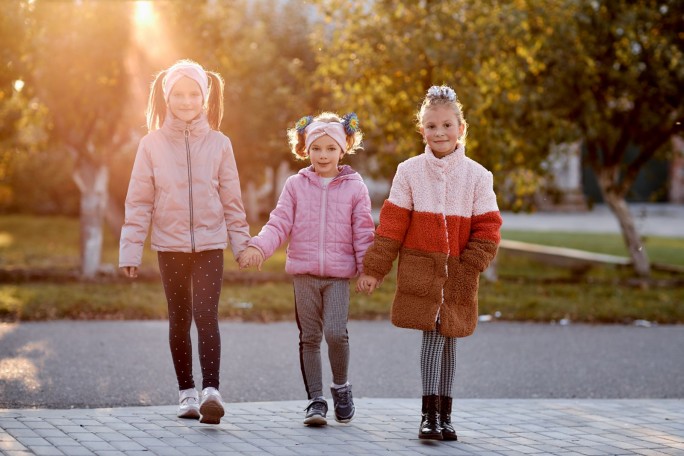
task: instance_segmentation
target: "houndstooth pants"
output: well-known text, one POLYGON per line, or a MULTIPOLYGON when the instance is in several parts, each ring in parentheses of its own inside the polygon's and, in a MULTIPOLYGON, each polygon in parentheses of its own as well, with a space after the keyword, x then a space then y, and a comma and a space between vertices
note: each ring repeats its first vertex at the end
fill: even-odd
POLYGON ((349 301, 349 279, 327 278, 309 275, 296 275, 293 279, 296 316, 300 341, 299 346, 300 364, 306 391, 309 399, 323 396, 320 345, 324 335, 328 348, 328 356, 332 371, 333 383, 340 385, 346 384, 349 361, 349 350, 347 326, 349 301))
POLYGON ((436 395, 452 397, 452 391, 455 372, 457 352, 457 338, 447 337, 443 335, 437 329, 430 331, 424 331, 423 335, 420 359, 423 395, 436 395))

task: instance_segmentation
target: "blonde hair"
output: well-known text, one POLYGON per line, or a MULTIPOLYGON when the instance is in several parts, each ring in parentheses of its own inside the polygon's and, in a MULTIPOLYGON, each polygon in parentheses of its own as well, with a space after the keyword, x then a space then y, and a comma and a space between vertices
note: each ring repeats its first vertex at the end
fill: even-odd
POLYGON ((461 144, 465 145, 467 135, 468 125, 463 113, 463 109, 462 105, 458 99, 455 91, 448 86, 444 85, 440 86, 432 86, 428 91, 416 115, 417 126, 419 129, 423 127, 423 120, 426 110, 441 106, 453 109, 459 123, 464 126, 463 133, 458 141, 461 144))
MULTIPOLYGON (((305 145, 306 135, 304 129, 298 129, 294 127, 287 130, 288 139, 291 151, 297 159, 307 159, 309 155, 305 145)), ((350 134, 346 132, 346 147, 345 154, 354 154, 357 149, 362 149, 361 145, 363 137, 363 133, 359 130, 350 134)), ((338 114, 330 112, 323 112, 312 119, 312 123, 316 121, 329 123, 334 122, 342 123, 343 119, 338 114)))
MULTIPOLYGON (((169 69, 165 69, 156 74, 151 86, 146 113, 148 132, 162 127, 167 114, 167 103, 164 96, 162 84, 168 70, 169 69)), ((215 130, 219 130, 223 115, 224 108, 223 103, 224 80, 218 73, 205 70, 209 81, 208 97, 205 101, 208 122, 211 128, 215 130)), ((176 63, 197 63, 190 60, 182 60, 176 63)))

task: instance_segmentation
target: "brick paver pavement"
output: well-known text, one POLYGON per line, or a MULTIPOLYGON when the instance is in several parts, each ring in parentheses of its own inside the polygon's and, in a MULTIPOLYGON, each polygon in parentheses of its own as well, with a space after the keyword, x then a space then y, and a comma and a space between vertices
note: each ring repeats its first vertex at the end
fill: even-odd
POLYGON ((7 455, 35 454, 40 455, 277 455, 511 455, 684 455, 684 399, 579 400, 561 399, 470 399, 456 400, 453 420, 459 436, 459 442, 434 442, 417 440, 419 399, 356 399, 357 415, 350 424, 339 424, 330 419, 327 428, 309 428, 302 425, 304 401, 241 403, 227 404, 227 415, 219 426, 203 425, 196 421, 175 418, 175 406, 56 410, 48 409, 0 409, 0 451, 7 455))

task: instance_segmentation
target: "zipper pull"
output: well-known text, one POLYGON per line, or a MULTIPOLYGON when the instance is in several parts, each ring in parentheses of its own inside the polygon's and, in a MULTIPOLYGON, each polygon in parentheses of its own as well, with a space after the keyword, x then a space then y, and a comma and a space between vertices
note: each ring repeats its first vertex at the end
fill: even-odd
POLYGON ((184 131, 184 135, 186 139, 189 137, 189 129, 187 126, 186 129, 184 131))

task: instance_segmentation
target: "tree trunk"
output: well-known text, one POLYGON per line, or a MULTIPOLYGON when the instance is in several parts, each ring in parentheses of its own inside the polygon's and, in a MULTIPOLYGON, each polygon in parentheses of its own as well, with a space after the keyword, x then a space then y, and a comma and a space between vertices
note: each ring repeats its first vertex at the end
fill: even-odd
POLYGON ((613 172, 609 170, 602 170, 598 175, 598 182, 604 199, 606 203, 617 218, 620 225, 624 241, 628 249, 629 254, 632 261, 634 270, 637 276, 645 278, 650 276, 650 262, 646 250, 636 229, 633 218, 627 205, 624 195, 612 189, 614 185, 613 178, 613 172))
POLYGON ((114 238, 118 242, 120 239, 121 231, 124 220, 124 211, 119 202, 108 193, 107 198, 107 202, 105 212, 105 221, 114 238))
POLYGON ((102 224, 105 213, 107 198, 108 170, 105 165, 91 163, 86 160, 80 160, 74 171, 73 178, 80 191, 80 223, 81 245, 81 273, 83 278, 88 279, 95 278, 100 266, 102 250, 103 236, 102 224))
POLYGON ((258 222, 259 218, 259 205, 256 184, 251 180, 247 182, 246 191, 243 195, 243 201, 246 213, 247 219, 249 224, 252 225, 258 222))

